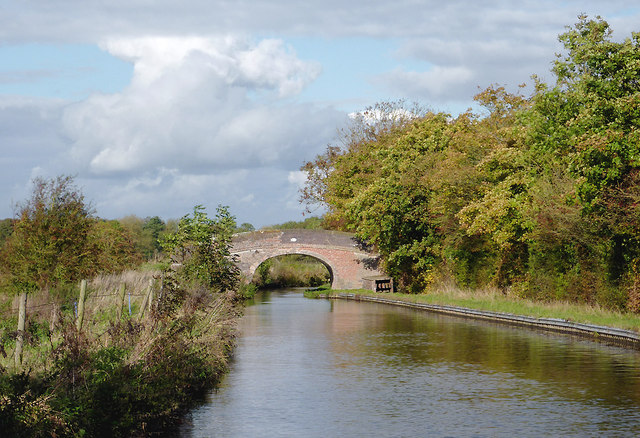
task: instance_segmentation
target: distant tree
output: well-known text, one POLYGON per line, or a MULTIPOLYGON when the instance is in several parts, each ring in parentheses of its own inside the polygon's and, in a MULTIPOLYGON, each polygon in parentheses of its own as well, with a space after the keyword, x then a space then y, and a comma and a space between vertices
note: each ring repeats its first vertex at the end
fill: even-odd
POLYGON ((157 216, 147 217, 142 228, 146 235, 150 236, 151 244, 152 249, 153 247, 153 252, 150 256, 154 255, 161 251, 161 245, 159 239, 161 235, 165 230, 166 226, 163 220, 157 216))
POLYGON ((137 251, 143 259, 148 260, 154 257, 161 249, 160 238, 166 230, 166 224, 158 216, 150 217, 143 219, 134 215, 129 215, 118 220, 122 227, 127 230, 131 237, 137 251))
POLYGON ((238 233, 245 232, 250 232, 255 230, 255 228, 251 223, 247 223, 245 222, 238 226, 235 231, 238 233))
POLYGON ((9 237, 3 249, 0 263, 10 286, 14 292, 32 292, 39 289, 45 290, 64 283, 75 282, 91 271, 91 261, 88 249, 89 236, 93 221, 91 206, 85 203, 83 194, 74 184, 73 178, 69 176, 60 176, 50 180, 39 178, 34 179, 31 198, 18 206, 19 211, 13 234, 9 237))
POLYGON ((15 220, 10 218, 0 220, 0 249, 5 242, 8 238, 13 232, 13 228, 15 220))
POLYGON ((142 256, 136 251, 131 234, 116 220, 95 220, 90 230, 88 249, 91 255, 93 268, 93 274, 100 272, 119 272, 137 266, 142 260, 142 256))
POLYGON ((281 224, 274 225, 266 227, 268 229, 324 229, 324 225, 323 218, 315 216, 309 217, 301 221, 288 221, 281 224))

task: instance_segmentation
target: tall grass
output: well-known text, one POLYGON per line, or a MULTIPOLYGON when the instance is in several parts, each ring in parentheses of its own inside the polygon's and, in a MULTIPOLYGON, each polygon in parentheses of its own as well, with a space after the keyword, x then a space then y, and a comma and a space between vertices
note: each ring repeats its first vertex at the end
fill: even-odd
MULTIPOLYGON (((0 373, 0 430, 8 436, 141 436, 160 430, 177 419, 184 408, 192 403, 195 397, 215 384, 225 370, 234 339, 233 328, 239 314, 235 292, 212 294, 208 289, 195 287, 187 289, 179 287, 168 279, 161 291, 159 287, 159 273, 146 271, 100 276, 89 282, 84 326, 81 331, 76 330, 74 309, 65 305, 72 292, 61 292, 57 298, 47 292, 30 298, 29 327, 22 370, 12 370, 11 353, 4 359, 0 373), (151 279, 156 281, 156 298, 143 318, 139 311, 151 279), (34 302, 42 308, 51 303, 47 300, 53 300, 54 308, 59 308, 59 317, 54 325, 50 325, 49 312, 37 313, 34 302), (123 283, 128 288, 125 310, 119 319, 117 309, 121 304, 120 287, 123 283), (128 313, 128 297, 130 291, 132 299, 132 314, 128 313)), ((7 342, 4 349, 10 353, 11 346, 7 342)))

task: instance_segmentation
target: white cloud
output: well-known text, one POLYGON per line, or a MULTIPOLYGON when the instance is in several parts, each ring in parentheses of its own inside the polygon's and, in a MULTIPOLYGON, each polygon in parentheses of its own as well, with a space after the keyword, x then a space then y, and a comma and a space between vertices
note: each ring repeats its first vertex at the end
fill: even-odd
POLYGON ((11 186, 16 200, 25 199, 29 179, 36 176, 75 175, 88 200, 94 200, 98 216, 119 217, 130 214, 176 217, 184 214, 197 204, 205 204, 214 212, 216 204, 231 204, 240 219, 262 225, 298 217, 302 208, 290 200, 297 198, 297 185, 289 182, 289 173, 321 151, 334 136, 336 127, 345 117, 340 111, 296 102, 296 94, 319 74, 319 65, 301 60, 281 40, 267 39, 254 44, 245 39, 226 37, 147 37, 108 39, 101 46, 112 54, 133 63, 134 71, 130 84, 118 94, 95 94, 77 103, 33 101, 22 99, 0 99, 0 137, 8 148, 0 159, 10 167, 3 175, 6 189, 11 186))
MULTIPOLYGON (((75 104, 0 99, 0 133, 5 197, 20 201, 30 175, 77 174, 88 198, 96 200, 97 213, 108 218, 131 214, 176 217, 190 211, 194 204, 207 204, 211 212, 218 203, 229 204, 239 219, 259 225, 292 219, 301 212, 296 188, 303 182, 303 174, 295 169, 321 151, 332 139, 345 114, 299 101, 299 94, 322 73, 319 64, 307 60, 332 58, 311 52, 298 55, 282 41, 297 37, 316 39, 328 54, 345 39, 381 42, 384 49, 397 46, 393 66, 386 52, 358 71, 356 64, 349 64, 349 71, 335 59, 329 76, 334 83, 347 76, 345 83, 374 81, 371 95, 344 95, 344 99, 370 105, 378 99, 422 99, 437 109, 453 101, 465 105, 478 90, 496 82, 514 88, 534 73, 546 75, 559 45, 555 37, 583 11, 593 16, 599 13, 610 22, 619 38, 638 28, 638 9, 630 0, 572 0, 561 2, 549 0, 458 2, 399 0, 392 2, 379 0, 347 2, 335 0, 232 2, 220 0, 112 0, 108 3, 74 0, 32 0, 28 2, 3 2, 0 17, 0 37, 5 45, 68 42, 100 45, 103 49, 135 66, 131 83, 116 94, 95 94, 75 104), (245 35, 275 35, 279 37, 253 41, 245 35)), ((0 73, 6 80, 16 78, 17 70, 0 73)))
POLYGON ((302 187, 306 181, 307 179, 307 172, 298 170, 299 171, 290 171, 287 178, 288 182, 298 187, 302 187))
POLYGON ((467 36, 475 31, 509 33, 514 27, 525 32, 544 23, 570 24, 580 12, 623 15, 638 6, 629 0, 572 0, 560 2, 549 0, 523 0, 516 3, 506 0, 470 1, 404 0, 387 1, 377 0, 344 2, 337 0, 267 0, 256 2, 232 2, 225 0, 154 0, 110 0, 107 8, 103 2, 76 0, 57 0, 54 5, 50 0, 32 0, 28 2, 5 2, 4 13, 0 18, 0 36, 3 41, 45 39, 59 41, 97 39, 110 35, 197 34, 248 32, 263 34, 312 34, 328 36, 417 37, 432 34, 454 36, 461 33, 467 36))
MULTIPOLYGON (((229 36, 219 37, 173 37, 161 36, 159 37, 124 38, 111 38, 102 42, 101 46, 111 54, 134 64, 134 76, 133 87, 148 88, 161 81, 163 74, 175 74, 187 67, 194 67, 202 73, 207 73, 223 79, 225 84, 245 86, 251 88, 276 89, 281 97, 297 94, 310 82, 316 78, 320 71, 320 65, 299 60, 294 52, 279 39, 264 39, 254 46, 245 40, 229 36)), ((191 85, 199 85, 195 77, 191 85)))
POLYGON ((62 113, 62 126, 71 146, 66 154, 68 167, 79 173, 88 198, 96 200, 98 214, 105 217, 118 217, 133 213, 140 215, 182 216, 197 204, 206 204, 213 213, 217 204, 230 204, 238 219, 262 225, 282 221, 301 215, 302 208, 297 202, 298 179, 291 179, 300 164, 317 154, 333 139, 337 125, 344 119, 344 114, 334 110, 296 102, 295 95, 320 73, 317 64, 302 61, 280 40, 264 40, 254 44, 238 38, 170 37, 105 40, 101 45, 111 53, 134 64, 134 73, 130 85, 117 94, 94 94, 84 101, 68 105, 62 113))
POLYGON ((319 110, 309 105, 296 104, 285 98, 296 94, 320 72, 316 64, 301 61, 281 40, 264 40, 255 45, 233 38, 160 37, 162 38, 122 39, 106 41, 103 46, 113 54, 134 63, 134 74, 130 86, 120 93, 111 95, 95 95, 66 109, 64 119, 67 134, 75 141, 70 155, 77 165, 97 175, 140 172, 162 167, 174 167, 183 172, 203 172, 209 169, 238 168, 299 163, 302 157, 308 157, 308 150, 324 145, 335 128, 339 113, 329 110, 319 110))
POLYGON ((450 99, 453 98, 464 99, 470 96, 466 93, 457 93, 456 90, 467 90, 470 86, 474 86, 474 81, 477 77, 472 70, 462 66, 450 67, 435 66, 430 70, 423 72, 396 70, 390 73, 381 76, 380 80, 384 82, 388 88, 395 90, 399 90, 404 94, 418 98, 428 98, 432 100, 441 101, 446 97, 450 99))

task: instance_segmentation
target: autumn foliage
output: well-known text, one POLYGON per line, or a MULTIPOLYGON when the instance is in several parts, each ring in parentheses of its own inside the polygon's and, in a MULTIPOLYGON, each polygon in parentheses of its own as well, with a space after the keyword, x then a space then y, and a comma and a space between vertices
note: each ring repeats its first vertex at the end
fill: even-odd
POLYGON ((612 41, 609 25, 601 19, 582 18, 559 37, 566 51, 556 59, 553 70, 557 80, 553 85, 543 84, 534 76, 535 91, 529 96, 509 93, 501 86, 492 86, 475 96, 483 110, 479 114, 469 111, 456 117, 436 112, 410 112, 394 103, 379 105, 360 114, 340 144, 328 146, 326 152, 302 167, 309 176, 301 198, 311 208, 318 203, 327 209, 326 224, 353 232, 374 245, 383 256, 385 267, 405 290, 421 292, 442 281, 453 281, 463 287, 497 286, 516 295, 543 300, 562 300, 597 303, 610 308, 638 310, 638 265, 640 254, 640 34, 636 33, 622 42, 612 41))
POLYGON ((117 272, 136 264, 140 261, 133 249, 130 235, 116 223, 100 220, 94 217, 91 207, 84 199, 82 192, 74 185, 73 178, 68 176, 60 176, 50 180, 39 178, 34 179, 31 197, 23 203, 18 205, 18 214, 10 234, 0 252, 0 264, 5 289, 12 293, 43 291, 76 282, 83 278, 88 278, 100 272, 117 272))

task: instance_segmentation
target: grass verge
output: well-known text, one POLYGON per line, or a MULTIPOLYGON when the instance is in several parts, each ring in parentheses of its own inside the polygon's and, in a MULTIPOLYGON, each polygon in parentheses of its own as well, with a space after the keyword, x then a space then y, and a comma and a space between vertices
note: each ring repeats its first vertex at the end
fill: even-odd
POLYGON ((331 290, 331 294, 344 293, 355 293, 361 295, 395 299, 410 302, 463 307, 479 310, 513 314, 541 318, 556 318, 576 322, 625 329, 640 333, 640 315, 616 312, 592 305, 561 302, 551 303, 536 302, 503 294, 497 290, 481 290, 475 291, 458 289, 454 287, 444 286, 422 294, 382 293, 377 293, 367 290, 331 290))
POLYGON ((305 290, 303 294, 304 297, 313 299, 318 298, 328 298, 331 294, 337 291, 332 290, 330 284, 325 284, 318 287, 305 290))

